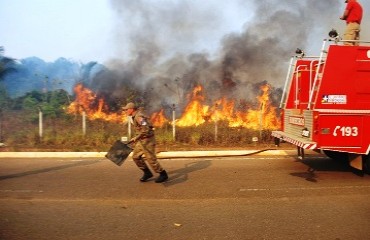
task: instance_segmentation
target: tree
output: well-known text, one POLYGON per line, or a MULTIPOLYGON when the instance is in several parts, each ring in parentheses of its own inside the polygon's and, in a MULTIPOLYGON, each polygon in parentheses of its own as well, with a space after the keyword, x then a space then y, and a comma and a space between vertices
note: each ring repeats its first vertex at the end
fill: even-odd
POLYGON ((14 68, 16 63, 15 59, 8 57, 4 56, 4 53, 5 51, 3 46, 0 46, 0 81, 3 81, 6 75, 11 72, 15 70, 15 68, 14 68))
POLYGON ((6 75, 13 71, 15 71, 15 67, 16 61, 12 58, 11 58, 4 56, 4 54, 5 50, 3 46, 0 46, 0 109, 2 110, 8 107, 8 104, 10 100, 10 98, 7 92, 3 82, 5 78, 6 75))

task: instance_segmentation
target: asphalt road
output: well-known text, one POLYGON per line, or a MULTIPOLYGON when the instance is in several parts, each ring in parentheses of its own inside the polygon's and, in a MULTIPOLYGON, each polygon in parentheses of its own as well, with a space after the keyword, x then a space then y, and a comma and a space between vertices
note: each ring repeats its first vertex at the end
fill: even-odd
POLYGON ((170 177, 169 181, 163 184, 158 184, 153 181, 142 183, 138 181, 141 174, 132 161, 127 161, 120 168, 107 160, 99 159, 50 159, 0 159, 0 239, 73 239, 78 240, 109 239, 169 239, 285 239, 369 239, 370 231, 370 175, 361 176, 345 165, 318 155, 312 155, 304 161, 298 161, 292 156, 256 156, 243 157, 161 160, 162 165, 167 169, 170 177))

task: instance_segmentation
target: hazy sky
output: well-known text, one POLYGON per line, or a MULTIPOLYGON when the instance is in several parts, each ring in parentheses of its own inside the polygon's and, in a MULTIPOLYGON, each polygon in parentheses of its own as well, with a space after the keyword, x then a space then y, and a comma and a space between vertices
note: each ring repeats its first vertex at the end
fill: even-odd
MULTIPOLYGON (((53 61, 60 57, 86 62, 95 61, 103 62, 111 58, 118 58, 123 54, 122 49, 128 48, 125 38, 129 41, 129 37, 124 34, 131 34, 135 31, 140 32, 140 23, 136 22, 137 18, 133 17, 131 21, 127 18, 122 22, 121 12, 129 13, 130 9, 116 9, 112 2, 120 2, 107 0, 0 0, 0 46, 5 46, 5 55, 18 59, 32 56, 36 56, 47 61, 53 61), (138 27, 133 29, 128 26, 138 27), (117 39, 123 40, 119 43, 117 39)), ((219 43, 221 37, 230 32, 241 30, 242 26, 250 17, 239 1, 211 1, 218 4, 197 3, 200 1, 185 1, 184 8, 188 5, 190 9, 183 9, 190 12, 195 6, 199 11, 194 13, 197 19, 202 11, 214 14, 214 20, 217 24, 213 25, 212 29, 201 29, 202 32, 194 32, 193 40, 201 37, 202 41, 189 43, 197 51, 214 49, 219 43)), ((162 9, 176 1, 148 0, 148 5, 156 5, 162 9)))
POLYGON ((48 61, 53 61, 60 57, 72 58, 77 61, 98 60, 102 60, 108 57, 111 53, 109 47, 109 40, 114 18, 107 0, 96 0, 92 1, 88 0, 0 0, 0 28, 1 32, 0 45, 5 46, 5 55, 15 58, 23 58, 32 56, 36 56, 48 61))
MULTIPOLYGON (((296 0, 286 1, 267 1, 264 7, 264 1, 246 0, 210 0, 206 1, 192 0, 0 0, 0 46, 5 46, 5 55, 11 57, 19 59, 34 56, 41 58, 47 61, 53 61, 60 57, 82 62, 95 61, 103 63, 114 58, 125 60, 129 59, 135 49, 139 48, 146 41, 145 45, 155 40, 156 46, 166 50, 168 54, 176 51, 185 53, 200 52, 216 53, 224 36, 231 33, 242 33, 249 26, 253 26, 251 19, 258 20, 267 16, 254 16, 254 6, 257 2, 260 8, 274 8, 288 4, 290 9, 294 9, 297 4, 296 0)), ((331 26, 344 28, 344 23, 338 20, 345 5, 342 0, 333 0, 337 9, 331 9, 331 13, 330 22, 321 22, 319 26, 311 25, 309 31, 314 32, 317 27, 324 27, 329 30, 331 26)), ((369 35, 369 17, 366 13, 363 25, 363 35, 369 35)), ((369 1, 362 1, 366 12, 370 5, 369 1)), ((314 0, 308 0, 311 4, 319 5, 324 3, 314 0)), ((328 11, 314 13, 320 15, 327 15, 328 11)), ((319 47, 323 37, 317 41, 319 47)), ((282 36, 289 44, 288 37, 282 36)))

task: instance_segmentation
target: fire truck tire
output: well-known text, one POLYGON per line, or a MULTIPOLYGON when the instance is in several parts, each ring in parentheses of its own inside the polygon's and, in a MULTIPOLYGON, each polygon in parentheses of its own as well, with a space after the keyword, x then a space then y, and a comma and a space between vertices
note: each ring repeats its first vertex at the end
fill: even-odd
POLYGON ((363 155, 363 169, 365 173, 370 174, 370 155, 363 155))
POLYGON ((348 161, 348 154, 344 152, 338 152, 334 151, 324 150, 325 155, 332 159, 341 161, 346 162, 348 161))

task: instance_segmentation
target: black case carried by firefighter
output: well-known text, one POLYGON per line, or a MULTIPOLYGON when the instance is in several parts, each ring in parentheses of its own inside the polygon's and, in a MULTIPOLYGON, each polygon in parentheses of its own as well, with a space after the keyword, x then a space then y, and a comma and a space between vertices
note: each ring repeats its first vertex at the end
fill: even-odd
POLYGON ((133 149, 128 146, 128 145, 124 143, 119 140, 117 140, 112 146, 109 150, 105 156, 107 158, 120 167, 132 151, 133 149))

